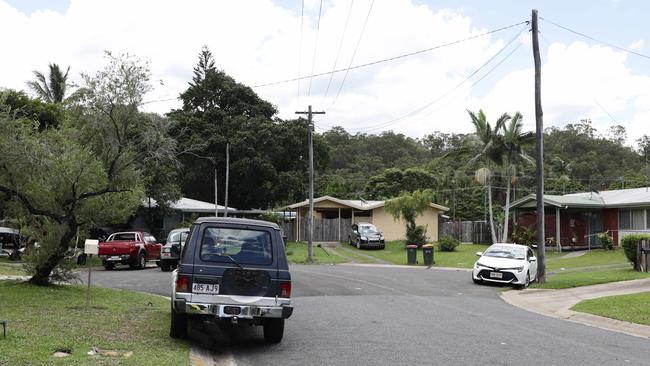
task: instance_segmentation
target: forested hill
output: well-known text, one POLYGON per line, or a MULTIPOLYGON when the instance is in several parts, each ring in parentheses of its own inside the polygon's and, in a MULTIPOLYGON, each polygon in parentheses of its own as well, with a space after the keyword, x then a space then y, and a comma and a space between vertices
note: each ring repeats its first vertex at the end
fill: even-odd
MULTIPOLYGON (((359 134, 352 135, 339 126, 317 136, 326 145, 328 160, 317 173, 316 186, 316 196, 326 194, 342 198, 384 199, 392 197, 404 190, 414 190, 420 188, 434 188, 437 202, 451 207, 450 215, 468 219, 484 219, 485 188, 475 180, 475 171, 481 167, 479 163, 468 165, 470 159, 480 153, 481 144, 475 144, 475 134, 450 134, 437 132, 416 139, 389 131, 377 135, 359 134)), ((636 141, 634 146, 625 145, 625 131, 619 126, 613 126, 602 134, 594 128, 589 120, 583 120, 576 123, 570 123, 562 128, 552 127, 545 130, 545 191, 550 194, 561 194, 593 189, 597 190, 638 187, 650 185, 649 172, 646 157, 650 157, 650 140, 647 135, 636 141)), ((514 183, 515 199, 534 192, 534 166, 522 163, 514 183)), ((497 193, 505 186, 495 169, 494 188, 497 193)), ((534 147, 530 146, 525 150, 530 156, 534 156, 534 147)))

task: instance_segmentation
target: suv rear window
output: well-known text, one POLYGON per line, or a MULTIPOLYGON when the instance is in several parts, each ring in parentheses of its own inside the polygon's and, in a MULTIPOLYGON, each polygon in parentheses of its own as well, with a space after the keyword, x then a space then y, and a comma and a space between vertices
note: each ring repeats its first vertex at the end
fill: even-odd
POLYGON ((207 261, 224 262, 231 262, 223 257, 227 255, 240 264, 254 264, 267 265, 273 262, 271 236, 267 231, 247 229, 223 228, 218 228, 210 227, 205 229, 201 243, 200 256, 201 260, 207 261))
POLYGON ((108 240, 109 241, 137 241, 136 234, 137 233, 117 233, 110 236, 108 240))

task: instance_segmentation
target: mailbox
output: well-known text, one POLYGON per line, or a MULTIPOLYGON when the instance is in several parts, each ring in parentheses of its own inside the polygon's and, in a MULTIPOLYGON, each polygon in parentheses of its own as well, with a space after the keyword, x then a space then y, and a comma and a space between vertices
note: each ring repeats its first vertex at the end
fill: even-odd
POLYGON ((84 250, 85 254, 93 254, 97 255, 98 253, 98 248, 99 240, 89 239, 85 240, 85 245, 84 250))

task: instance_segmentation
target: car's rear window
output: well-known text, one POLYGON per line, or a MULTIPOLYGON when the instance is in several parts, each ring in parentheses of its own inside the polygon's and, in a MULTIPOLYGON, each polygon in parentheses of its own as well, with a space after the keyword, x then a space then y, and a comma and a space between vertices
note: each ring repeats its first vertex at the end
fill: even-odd
POLYGON ((264 265, 271 264, 273 260, 271 235, 268 231, 249 229, 223 228, 213 228, 209 227, 204 230, 203 237, 201 243, 200 256, 203 261, 228 262, 232 262, 225 256, 229 256, 238 263, 243 264, 257 264, 264 265))
POLYGON ((110 241, 136 241, 136 234, 134 233, 117 233, 119 234, 114 234, 107 240, 110 241))

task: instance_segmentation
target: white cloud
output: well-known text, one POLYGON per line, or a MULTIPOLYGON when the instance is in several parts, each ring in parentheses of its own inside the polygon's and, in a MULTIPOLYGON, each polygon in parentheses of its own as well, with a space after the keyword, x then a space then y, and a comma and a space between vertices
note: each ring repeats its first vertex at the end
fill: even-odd
MULTIPOLYGON (((174 98, 188 86, 200 47, 205 44, 211 48, 218 66, 241 82, 252 85, 296 77, 298 73, 298 47, 300 35, 300 8, 288 9, 275 4, 271 0, 225 1, 157 1, 153 7, 151 3, 122 0, 72 0, 67 12, 38 11, 26 16, 0 0, 0 34, 14 34, 3 39, 3 50, 11 50, 12 57, 5 57, 0 72, 2 86, 23 89, 33 70, 46 70, 49 61, 72 66, 73 77, 77 80, 80 71, 94 72, 104 64, 103 51, 128 52, 150 60, 154 79, 164 83, 148 96, 149 100, 174 98)), ((463 84, 450 95, 409 119, 390 124, 381 124, 411 112, 444 95, 507 43, 517 33, 514 29, 416 56, 351 71, 333 108, 329 109, 344 74, 335 74, 327 98, 323 98, 329 76, 312 79, 311 96, 307 97, 308 80, 302 80, 300 99, 296 82, 254 89, 264 98, 278 106, 281 117, 290 118, 311 103, 315 109, 327 109, 327 114, 316 119, 318 126, 342 125, 353 131, 369 126, 376 127, 372 132, 391 129, 416 137, 435 131, 470 132, 465 109, 484 108, 492 119, 504 112, 523 111, 528 128, 534 126, 532 68, 514 70, 489 85, 490 78, 481 83, 488 88, 479 95, 470 83, 463 84)), ((592 118, 599 128, 613 123, 606 113, 594 104, 595 99, 619 121, 626 123, 632 138, 644 129, 639 124, 649 115, 650 78, 635 74, 626 66, 627 55, 607 48, 576 42, 571 44, 552 43, 545 59, 542 90, 546 125, 560 125, 583 118, 592 118)), ((415 5, 409 0, 376 1, 354 63, 359 64, 480 34, 488 30, 477 26, 474 20, 454 10, 435 10, 425 5, 415 5)), ((314 70, 321 73, 332 69, 349 4, 343 0, 329 0, 323 5, 314 70)), ((371 0, 355 1, 337 68, 346 67, 354 50, 371 0)), ((300 75, 311 73, 319 1, 305 1, 305 16, 300 75)), ((177 100, 147 104, 147 109, 161 113, 180 105, 177 100)), ((529 37, 524 33, 517 42, 524 42, 523 48, 529 48, 529 37)), ((642 39, 629 47, 643 47, 642 39)), ((506 63, 500 69, 513 68, 506 63)))
POLYGON ((643 39, 639 39, 639 40, 633 42, 628 48, 633 51, 642 51, 644 47, 644 41, 643 39))

